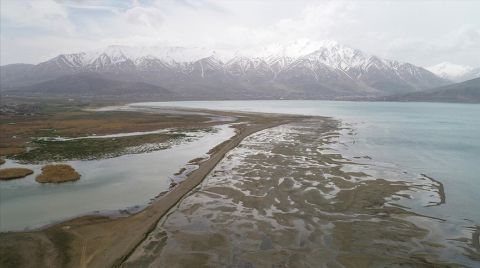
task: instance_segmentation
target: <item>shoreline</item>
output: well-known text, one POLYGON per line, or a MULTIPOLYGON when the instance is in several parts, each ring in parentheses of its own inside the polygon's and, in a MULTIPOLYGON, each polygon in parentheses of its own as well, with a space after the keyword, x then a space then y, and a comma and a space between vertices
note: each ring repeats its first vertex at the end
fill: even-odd
MULTIPOLYGON (((186 179, 158 198, 153 198, 152 202, 136 213, 125 215, 117 214, 117 218, 107 214, 94 215, 90 214, 47 225, 31 231, 21 232, 16 231, 0 233, 0 237, 6 242, 13 242, 12 248, 16 249, 34 246, 33 252, 37 252, 36 257, 27 261, 31 263, 58 266, 92 267, 119 266, 144 240, 166 213, 194 188, 199 185, 210 172, 223 158, 228 152, 237 146, 243 139, 256 132, 291 122, 295 119, 306 118, 305 116, 273 115, 253 113, 248 113, 253 116, 249 120, 235 124, 236 134, 231 138, 214 147, 208 152, 209 158, 199 163, 196 169, 187 174, 186 179)), ((217 112, 221 114, 241 114, 229 112, 217 112)), ((17 253, 16 257, 25 258, 17 253)))
POLYGON ((289 123, 292 120, 281 120, 279 121, 268 124, 251 127, 247 127, 239 131, 236 135, 213 148, 209 153, 210 157, 203 162, 199 163, 199 167, 188 174, 186 179, 177 185, 168 192, 160 199, 150 206, 151 207, 155 206, 158 214, 158 219, 150 226, 145 234, 144 239, 140 240, 135 246, 130 249, 128 253, 121 257, 118 261, 114 263, 113 267, 120 267, 124 262, 155 228, 160 220, 177 204, 189 193, 203 181, 207 176, 224 157, 229 151, 237 147, 243 139, 257 132, 274 127, 289 123), (167 201, 163 199, 168 198, 167 201))
MULTIPOLYGON (((139 246, 118 265, 122 267, 172 267, 179 264, 183 267, 202 265, 208 267, 240 266, 247 263, 253 267, 267 267, 289 263, 294 266, 307 263, 318 265, 330 263, 328 258, 315 254, 319 249, 335 257, 335 261, 347 267, 366 267, 405 264, 415 266, 453 266, 472 262, 476 255, 463 255, 450 245, 431 237, 442 232, 431 225, 438 224, 440 220, 416 213, 412 208, 396 206, 397 202, 410 199, 409 194, 417 193, 419 189, 407 181, 396 177, 371 176, 370 169, 355 169, 363 165, 329 150, 329 144, 335 144, 338 140, 329 138, 340 135, 336 120, 312 117, 258 133, 244 140, 241 146, 231 151, 200 186, 188 194, 162 218, 155 228, 139 246)), ((425 194, 442 199, 442 187, 429 179, 425 194)))
MULTIPOLYGON (((28 232, 0 233, 0 239, 13 245, 10 249, 22 253, 14 257, 29 258, 30 266, 22 264, 22 267, 46 266, 51 267, 129 267, 143 262, 141 253, 162 246, 162 242, 152 246, 159 233, 158 227, 172 215, 184 213, 179 209, 184 199, 188 205, 203 204, 202 201, 188 202, 197 192, 198 187, 212 172, 222 160, 246 138, 257 132, 285 124, 297 123, 304 127, 310 121, 321 119, 319 141, 315 146, 319 144, 328 143, 330 138, 339 134, 340 128, 335 124, 325 124, 332 117, 285 114, 262 113, 183 108, 190 111, 206 111, 221 115, 234 115, 238 119, 231 126, 236 129, 234 136, 208 150, 208 157, 197 162, 195 158, 188 162, 198 166, 186 173, 185 180, 175 185, 169 191, 160 193, 139 209, 132 213, 105 211, 95 214, 82 215, 28 232)), ((476 253, 457 255, 452 259, 439 257, 443 247, 448 250, 449 246, 430 239, 428 233, 442 231, 428 227, 427 220, 445 221, 445 220, 416 213, 412 208, 395 203, 401 199, 413 199, 406 191, 422 190, 403 180, 386 180, 380 177, 362 182, 351 179, 368 175, 355 169, 343 171, 332 168, 331 176, 324 176, 325 181, 335 180, 334 189, 342 191, 332 193, 338 201, 334 207, 324 204, 321 198, 310 188, 306 197, 301 193, 301 200, 314 201, 328 211, 338 209, 340 214, 359 213, 374 220, 363 223, 373 225, 377 222, 387 222, 399 230, 382 229, 381 225, 376 227, 368 225, 351 226, 343 221, 332 220, 331 216, 322 215, 338 229, 334 239, 340 243, 348 241, 343 252, 344 256, 337 260, 352 265, 360 261, 369 262, 373 260, 386 261, 394 261, 399 255, 401 261, 418 264, 425 264, 453 265, 459 256, 475 260, 476 253), (358 246, 364 244, 361 248, 369 248, 371 237, 391 238, 394 243, 399 238, 408 240, 415 238, 432 251, 428 255, 425 248, 418 248, 414 254, 408 253, 378 259, 374 256, 359 256, 351 255, 351 244, 358 246), (349 184, 358 186, 350 189, 349 184), (364 231, 354 232, 358 228, 364 231)), ((318 165, 322 171, 332 164, 342 166, 356 163, 347 161, 341 155, 334 153, 325 155, 319 154, 318 162, 327 166, 318 165)), ((424 174, 418 174, 432 183, 432 189, 438 196, 439 202, 434 205, 444 204, 446 199, 445 190, 440 182, 424 174)), ((469 238, 462 241, 478 251, 478 225, 469 238)), ((186 252, 180 251, 176 256, 184 256, 178 259, 163 256, 161 260, 173 263, 187 259, 188 247, 186 252)), ((234 199, 240 196, 221 187, 211 187, 212 192, 220 194, 231 194, 234 199)), ((201 235, 191 238, 193 242, 209 243, 208 233, 201 239, 201 235)), ((250 199, 256 199, 255 195, 245 200, 254 202, 248 204, 256 208, 268 205, 250 199)), ((298 136, 302 142, 314 142, 313 135, 298 136)), ((329 192, 332 186, 326 185, 317 189, 329 192)), ((176 234, 171 233, 167 239, 175 239, 176 234)), ((291 153, 298 147, 292 147, 286 152, 291 153)), ((300 180, 305 174, 293 177, 300 180)), ((179 231, 188 233, 188 227, 179 231)), ((282 179, 279 183, 292 182, 282 179)), ((228 214, 229 209, 219 212, 228 214)), ((377 252, 382 252, 383 248, 379 247, 377 252)), ((5 246, 1 246, 3 256, 5 246)), ((305 151, 298 151, 302 156, 305 151)), ((290 248, 290 243, 283 248, 290 248)), ((243 190, 258 189, 254 187, 243 190)))

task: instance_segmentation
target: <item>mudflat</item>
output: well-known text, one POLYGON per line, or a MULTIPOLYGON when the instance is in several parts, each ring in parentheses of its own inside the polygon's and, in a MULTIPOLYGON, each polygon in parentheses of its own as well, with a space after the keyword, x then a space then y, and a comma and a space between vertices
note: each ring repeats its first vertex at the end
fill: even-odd
MULTIPOLYGON (((345 130, 340 122, 329 118, 245 113, 211 112, 219 116, 234 117, 236 133, 232 138, 213 148, 206 159, 192 159, 199 167, 189 173, 185 180, 175 185, 140 212, 133 214, 100 215, 80 217, 32 231, 0 233, 0 266, 11 267, 257 267, 397 267, 462 267, 480 261, 478 226, 471 236, 460 237, 454 241, 443 241, 436 227, 442 220, 417 214, 404 205, 403 201, 415 199, 426 207, 442 205, 447 197, 442 185, 437 179, 422 175, 412 179, 406 175, 378 172, 378 167, 361 164, 343 157, 336 149, 341 131, 345 130)), ((197 109, 198 114, 206 112, 197 109)))
POLYGON ((0 233, 1 264, 9 266, 30 267, 108 267, 121 265, 150 232, 154 229, 160 218, 184 196, 200 183, 224 156, 227 152, 234 148, 246 137, 261 130, 297 120, 303 117, 295 116, 263 115, 214 112, 217 116, 233 116, 237 118, 235 136, 212 149, 209 153, 210 157, 199 163, 197 169, 188 174, 187 178, 149 206, 138 213, 132 215, 100 216, 85 216, 43 228, 35 231, 19 232, 0 233))
POLYGON ((476 246, 478 235, 475 231, 471 237, 467 234, 454 242, 441 239, 443 233, 435 227, 443 220, 420 215, 403 205, 404 201, 415 200, 425 207, 441 205, 446 196, 442 185, 434 179, 423 176, 411 179, 409 174, 381 173, 380 167, 361 164, 345 158, 337 152, 339 134, 342 128, 339 122, 328 118, 310 118, 263 130, 248 137, 226 155, 224 159, 211 171, 202 184, 186 195, 157 225, 144 240, 122 263, 122 267, 464 267, 474 267, 480 258, 480 253, 476 246))

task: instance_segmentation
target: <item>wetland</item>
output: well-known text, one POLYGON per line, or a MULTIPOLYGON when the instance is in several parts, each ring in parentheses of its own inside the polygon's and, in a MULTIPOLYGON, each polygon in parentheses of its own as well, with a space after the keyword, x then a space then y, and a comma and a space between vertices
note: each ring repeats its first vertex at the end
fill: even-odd
POLYGON ((442 211, 455 200, 449 182, 432 175, 380 161, 378 154, 363 146, 358 126, 337 118, 300 114, 258 113, 233 105, 231 111, 215 111, 197 107, 173 108, 133 104, 127 106, 74 108, 26 117, 2 117, 2 126, 8 133, 1 146, 5 161, 1 169, 29 167, 34 173, 22 179, 1 182, 2 214, 2 225, 1 266, 18 267, 348 267, 476 267, 480 262, 479 226, 473 210, 471 219, 460 219, 454 214, 446 218, 442 211), (42 185, 33 180, 47 164, 69 164, 80 177, 78 181, 42 185))

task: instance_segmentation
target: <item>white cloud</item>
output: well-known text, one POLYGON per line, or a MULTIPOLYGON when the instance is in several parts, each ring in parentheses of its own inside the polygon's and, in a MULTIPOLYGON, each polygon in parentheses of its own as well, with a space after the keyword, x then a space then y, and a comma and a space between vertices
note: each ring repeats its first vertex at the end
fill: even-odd
POLYGON ((140 27, 144 27, 149 30, 153 30, 157 29, 161 26, 163 22, 162 15, 159 9, 155 8, 147 8, 138 6, 127 10, 124 14, 126 22, 135 26, 140 27))
POLYGON ((38 1, 30 0, 26 1, 1 1, 1 18, 18 28, 27 27, 32 28, 36 28, 51 32, 59 32, 65 34, 73 34, 75 26, 70 22, 67 9, 62 5, 52 0, 38 1))
POLYGON ((348 15, 349 13, 354 12, 356 3, 337 1, 326 1, 314 6, 307 7, 294 17, 280 19, 278 22, 271 27, 263 28, 252 28, 243 31, 249 35, 253 34, 253 37, 259 38, 261 43, 266 42, 288 43, 294 40, 306 38, 315 40, 330 39, 334 39, 338 26, 345 26, 352 22, 348 15))
POLYGON ((470 65, 475 66, 480 66, 480 29, 469 25, 462 25, 455 29, 434 38, 428 39, 419 37, 411 38, 396 38, 386 43, 383 53, 389 55, 396 55, 408 61, 416 61, 426 62, 425 66, 445 61, 454 61, 459 63, 466 62, 470 65), (453 57, 458 60, 452 60, 453 57))
POLYGON ((102 1, 76 1, 27 0, 23 1, 2 1, 2 52, 8 51, 8 56, 1 59, 2 63, 23 61, 38 62, 47 54, 86 50, 111 44, 121 44, 137 46, 167 45, 206 46, 234 50, 252 50, 273 43, 286 43, 300 39, 322 40, 329 39, 385 57, 411 62, 422 65, 429 65, 446 60, 462 64, 480 65, 480 60, 475 60, 480 44, 480 18, 474 11, 480 9, 480 2, 467 1, 443 2, 441 6, 432 1, 419 2, 371 1, 267 1, 173 0, 135 1, 128 2, 108 0, 102 1), (49 48, 39 46, 53 39, 58 41, 49 48), (36 42, 28 42, 29 38, 36 42))

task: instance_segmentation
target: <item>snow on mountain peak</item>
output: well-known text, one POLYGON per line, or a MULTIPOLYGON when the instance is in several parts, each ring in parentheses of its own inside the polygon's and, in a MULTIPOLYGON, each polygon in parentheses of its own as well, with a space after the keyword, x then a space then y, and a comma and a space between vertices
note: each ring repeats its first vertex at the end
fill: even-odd
POLYGON ((262 49, 249 47, 237 51, 218 48, 166 46, 147 47, 111 46, 91 51, 60 55, 33 68, 35 76, 42 77, 48 74, 53 77, 84 72, 94 72, 117 78, 136 79, 161 85, 183 88, 184 86, 198 89, 211 88, 221 88, 233 86, 242 90, 250 85, 262 90, 273 85, 283 89, 300 89, 309 93, 301 97, 310 96, 316 86, 319 90, 328 88, 328 95, 335 91, 352 90, 352 94, 363 92, 369 94, 397 92, 403 90, 414 91, 444 85, 446 81, 415 65, 381 58, 330 40, 318 41, 302 39, 289 43, 269 45, 262 49), (200 84, 197 79, 203 79, 200 84))
POLYGON ((101 55, 105 55, 114 61, 121 61, 130 60, 137 63, 140 59, 153 58, 161 60, 168 63, 183 63, 194 62, 204 58, 207 58, 212 56, 220 61, 224 62, 231 58, 233 54, 219 50, 215 50, 210 48, 200 47, 161 46, 149 47, 134 47, 114 45, 101 49, 94 50, 84 53, 83 60, 83 64, 90 64, 101 55))
POLYGON ((455 64, 448 62, 444 62, 437 64, 426 68, 426 69, 439 76, 443 78, 444 78, 456 81, 457 80, 469 72, 473 70, 473 68, 469 66, 455 64))
POLYGON ((351 74, 357 78, 372 69, 396 73, 407 73, 411 76, 418 76, 423 73, 415 66, 393 60, 383 59, 344 45, 332 40, 314 41, 306 39, 300 39, 286 44, 273 44, 256 51, 233 51, 200 47, 159 46, 155 47, 134 47, 114 45, 100 49, 74 54, 61 55, 56 58, 55 64, 75 69, 97 70, 106 70, 114 72, 128 68, 138 68, 142 70, 152 68, 189 70, 198 66, 203 70, 210 69, 243 74, 250 70, 258 71, 262 73, 272 73, 277 74, 292 67, 303 66, 315 73, 318 68, 322 69, 326 68, 351 74))
POLYGON ((300 39, 293 42, 286 44, 275 43, 271 45, 267 46, 260 50, 256 57, 266 57, 277 56, 295 58, 299 58, 305 56, 314 52, 322 48, 328 49, 330 50, 336 47, 342 46, 335 41, 330 40, 314 41, 307 39, 300 39))
POLYGON ((309 57, 313 57, 326 65, 335 68, 339 68, 344 70, 353 67, 357 67, 366 65, 368 61, 370 56, 364 53, 359 50, 338 44, 339 43, 326 42, 317 50, 309 55, 309 57))
POLYGON ((226 50, 206 48, 204 47, 182 47, 176 46, 136 47, 113 45, 104 48, 73 54, 68 54, 62 55, 68 61, 67 64, 78 66, 121 63, 127 61, 135 63, 141 62, 147 59, 153 60, 155 59, 160 60, 168 64, 185 63, 191 63, 206 58, 212 57, 221 62, 226 63, 240 56, 252 59, 258 58, 262 58, 270 62, 279 60, 279 58, 288 58, 287 62, 303 57, 316 52, 321 54, 322 62, 328 65, 337 67, 341 63, 340 65, 357 65, 360 60, 360 56, 364 57, 366 55, 359 51, 342 45, 333 40, 313 41, 306 39, 302 39, 286 44, 274 44, 261 49, 255 53, 234 52, 226 50))

